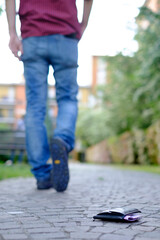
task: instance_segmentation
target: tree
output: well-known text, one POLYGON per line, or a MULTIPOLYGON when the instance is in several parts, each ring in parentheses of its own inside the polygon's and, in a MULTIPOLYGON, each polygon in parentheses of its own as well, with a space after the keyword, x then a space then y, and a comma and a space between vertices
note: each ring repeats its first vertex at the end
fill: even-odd
POLYGON ((104 94, 102 94, 103 98, 103 102, 106 103, 107 112, 109 117, 108 118, 107 125, 110 129, 110 131, 113 135, 122 133, 122 132, 130 130, 137 119, 140 111, 140 106, 138 109, 133 99, 133 93, 137 90, 136 73, 139 63, 134 57, 124 56, 121 53, 113 57, 104 57, 108 64, 108 70, 111 79, 110 83, 105 86, 101 89, 104 94))
POLYGON ((138 103, 143 101, 144 108, 143 106, 143 112, 145 116, 149 119, 149 124, 151 124, 155 121, 160 118, 160 110, 159 112, 160 106, 160 34, 159 36, 160 28, 160 13, 156 13, 145 7, 142 7, 139 15, 137 18, 138 21, 143 22, 143 21, 147 22, 147 27, 144 29, 143 24, 139 24, 138 32, 135 38, 139 44, 139 51, 135 54, 141 64, 139 70, 137 77, 139 81, 138 89, 135 94, 135 99, 138 103))
POLYGON ((133 57, 123 56, 121 53, 114 57, 105 57, 105 59, 108 63, 108 70, 110 74, 111 82, 106 86, 104 86, 103 93, 103 99, 108 109, 109 120, 107 126, 111 129, 113 134, 118 134, 131 129, 138 128, 145 129, 160 118, 160 43, 160 13, 155 13, 145 7, 141 7, 139 16, 137 18, 137 22, 139 23, 137 33, 135 37, 139 45, 139 50, 135 53, 133 57), (143 22, 147 23, 145 29, 143 22))

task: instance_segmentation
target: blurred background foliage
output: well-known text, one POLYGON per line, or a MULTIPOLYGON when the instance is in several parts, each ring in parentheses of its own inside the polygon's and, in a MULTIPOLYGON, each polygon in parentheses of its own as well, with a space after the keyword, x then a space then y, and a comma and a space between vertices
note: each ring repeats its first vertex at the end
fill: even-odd
POLYGON ((77 138, 81 140, 83 148, 84 147, 88 147, 97 143, 101 141, 107 137, 109 137, 108 127, 106 127, 107 120, 107 116, 106 111, 104 108, 100 107, 95 107, 97 108, 83 109, 83 108, 79 110, 79 115, 77 123, 77 128, 76 132, 77 138))
MULTIPOLYGON (((107 71, 109 75, 109 82, 103 86, 98 87, 95 96, 97 99, 98 104, 94 108, 80 109, 79 113, 79 117, 77 125, 77 138, 80 138, 85 146, 87 147, 97 143, 105 139, 130 133, 133 136, 131 132, 140 133, 140 131, 145 130, 155 123, 160 119, 160 38, 160 13, 156 13, 145 7, 142 7, 139 14, 136 19, 137 23, 137 32, 134 38, 137 40, 139 47, 138 51, 132 56, 125 56, 121 53, 120 53, 113 57, 106 56, 102 59, 107 62, 107 71)), ((141 131, 141 134, 134 136, 134 139, 137 139, 134 144, 137 149, 137 141, 142 142, 143 136, 141 131)), ((145 145, 144 150, 137 150, 143 152, 149 151, 145 145)), ((145 159, 144 155, 141 159, 145 159)), ((137 162, 141 160, 133 160, 137 162)))
POLYGON ((1 14, 3 10, 2 11, 2 6, 0 4, 0 16, 1 14))
MULTIPOLYGON (((107 64, 108 83, 102 86, 98 86, 94 95, 96 99, 96 104, 94 107, 86 108, 80 108, 77 124, 76 138, 81 141, 83 150, 100 142, 107 138, 107 147, 112 159, 112 163, 147 164, 160 164, 160 77, 160 12, 156 13, 145 7, 142 7, 136 19, 137 23, 137 31, 135 37, 139 47, 137 52, 134 53, 133 56, 124 56, 122 52, 113 57, 107 56, 102 58, 107 64)), ((47 115, 46 123, 48 132, 51 132, 50 127, 51 125, 50 120, 47 115)), ((3 10, 0 5, 0 15, 3 10)), ((6 126, 5 124, 1 128, 5 130, 6 126)))

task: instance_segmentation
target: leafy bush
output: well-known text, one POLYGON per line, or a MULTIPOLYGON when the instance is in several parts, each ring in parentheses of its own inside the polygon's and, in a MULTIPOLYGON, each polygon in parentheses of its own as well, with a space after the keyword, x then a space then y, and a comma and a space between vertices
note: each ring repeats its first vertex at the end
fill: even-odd
POLYGON ((76 133, 77 139, 79 139, 81 140, 84 147, 87 147, 95 144, 99 142, 109 136, 109 133, 107 128, 106 121, 107 116, 105 110, 102 108, 98 108, 100 107, 93 109, 80 109, 79 111, 79 115, 77 123, 77 129, 76 133))

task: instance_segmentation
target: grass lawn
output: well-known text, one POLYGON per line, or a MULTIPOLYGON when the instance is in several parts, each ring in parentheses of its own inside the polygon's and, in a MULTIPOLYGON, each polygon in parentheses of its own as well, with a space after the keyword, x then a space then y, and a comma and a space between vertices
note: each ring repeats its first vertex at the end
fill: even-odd
POLYGON ((30 166, 27 164, 14 164, 10 166, 8 166, 4 164, 0 163, 0 180, 6 179, 6 178, 23 177, 28 177, 32 176, 31 172, 30 171, 30 166))
POLYGON ((111 165, 111 166, 124 170, 129 170, 140 171, 152 173, 156 174, 160 174, 160 165, 129 165, 117 164, 113 165, 115 164, 111 165))

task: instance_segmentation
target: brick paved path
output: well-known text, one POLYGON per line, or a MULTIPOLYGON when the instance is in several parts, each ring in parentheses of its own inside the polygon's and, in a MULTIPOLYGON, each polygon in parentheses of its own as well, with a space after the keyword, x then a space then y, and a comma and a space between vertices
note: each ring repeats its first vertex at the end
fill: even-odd
POLYGON ((64 193, 58 193, 53 189, 42 191, 36 191, 34 178, 23 179, 23 178, 7 180, 0 182, 0 240, 28 240, 69 239, 73 240, 75 239, 120 240, 160 240, 160 176, 151 174, 131 171, 124 171, 105 166, 80 164, 70 164, 71 174, 71 179, 68 190, 64 193), (124 223, 104 222, 97 220, 92 222, 92 216, 103 210, 112 207, 127 207, 140 208, 143 213, 143 217, 141 221, 134 223, 124 223))

